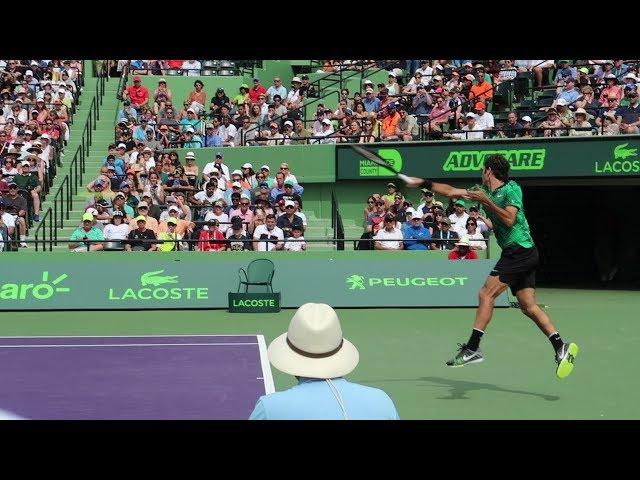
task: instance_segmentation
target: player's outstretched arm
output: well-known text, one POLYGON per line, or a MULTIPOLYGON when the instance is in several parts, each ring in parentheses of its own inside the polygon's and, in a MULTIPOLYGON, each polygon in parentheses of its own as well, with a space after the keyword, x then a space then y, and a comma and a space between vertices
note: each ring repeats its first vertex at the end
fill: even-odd
POLYGON ((409 181, 406 182, 407 186, 412 188, 424 186, 435 193, 440 195, 444 195, 448 197, 454 197, 458 198, 462 197, 468 200, 468 191, 465 189, 456 188, 450 185, 442 183, 438 183, 417 177, 408 177, 409 181))

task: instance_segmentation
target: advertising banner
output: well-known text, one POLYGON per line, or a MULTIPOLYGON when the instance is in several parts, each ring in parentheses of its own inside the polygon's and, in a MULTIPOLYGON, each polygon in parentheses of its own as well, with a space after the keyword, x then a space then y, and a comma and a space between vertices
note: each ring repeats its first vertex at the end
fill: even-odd
MULTIPOLYGON (((469 178, 480 179, 485 155, 498 153, 505 155, 511 165, 510 176, 514 178, 537 177, 591 177, 614 176, 640 176, 640 137, 635 136, 619 137, 572 137, 549 139, 488 140, 472 142, 451 141, 380 144, 373 147, 379 155, 386 159, 400 172, 409 175, 433 179, 469 178)), ((338 145, 336 149, 338 179, 372 179, 394 176, 390 171, 360 156, 351 148, 338 145)))
MULTIPOLYGON (((275 270, 272 284, 274 292, 280 292, 280 306, 284 308, 297 307, 308 302, 327 303, 335 307, 472 307, 478 304, 477 294, 496 260, 454 261, 439 258, 431 260, 423 252, 399 252, 389 255, 377 252, 310 252, 299 255, 286 252, 262 253, 196 254, 185 252, 172 254, 133 253, 126 256, 120 253, 41 255, 38 261, 25 261, 18 255, 5 255, 0 266, 0 310, 167 309, 229 308, 229 293, 238 290, 238 269, 247 267, 254 258, 268 258, 274 262, 275 270)), ((496 303, 500 306, 508 306, 507 295, 502 295, 496 303)))

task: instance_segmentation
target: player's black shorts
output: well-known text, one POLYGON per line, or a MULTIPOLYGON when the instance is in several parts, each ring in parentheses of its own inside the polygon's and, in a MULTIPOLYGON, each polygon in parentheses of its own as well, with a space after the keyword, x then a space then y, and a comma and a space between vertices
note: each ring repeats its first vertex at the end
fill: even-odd
POLYGON ((516 247, 508 247, 502 250, 501 256, 491 272, 490 276, 499 276, 500 281, 510 286, 511 291, 515 296, 516 292, 524 288, 535 288, 535 275, 539 262, 538 252, 535 246, 528 248, 518 246, 516 247))

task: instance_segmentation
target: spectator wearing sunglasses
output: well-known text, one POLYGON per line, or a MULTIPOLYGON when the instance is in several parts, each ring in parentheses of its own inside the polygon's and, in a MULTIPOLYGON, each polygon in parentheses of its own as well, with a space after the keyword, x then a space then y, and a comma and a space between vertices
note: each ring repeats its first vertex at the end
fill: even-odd
POLYGON ((431 243, 431 249, 447 250, 451 250, 455 247, 455 243, 459 238, 458 234, 454 231, 451 230, 451 221, 444 215, 440 221, 439 226, 440 230, 432 236, 433 240, 443 240, 441 241, 431 243))
POLYGON ((409 220, 405 225, 404 223, 402 233, 404 240, 404 247, 408 250, 429 250, 429 241, 431 237, 430 231, 423 225, 423 217, 420 211, 413 211, 409 220))
POLYGON ((250 209, 251 203, 249 196, 246 194, 241 194, 240 200, 238 208, 234 208, 229 211, 228 217, 232 220, 236 217, 242 218, 244 232, 246 232, 246 225, 251 224, 253 220, 254 215, 252 210, 250 209))
POLYGON ((291 200, 285 200, 284 209, 285 207, 285 213, 277 218, 277 226, 284 232, 284 236, 288 238, 292 236, 294 227, 298 227, 304 230, 302 218, 295 214, 295 203, 291 200))
POLYGON ((486 250, 486 243, 482 234, 479 230, 478 225, 478 221, 474 218, 469 217, 466 222, 465 234, 460 236, 462 238, 466 238, 468 242, 471 249, 476 250, 486 250))

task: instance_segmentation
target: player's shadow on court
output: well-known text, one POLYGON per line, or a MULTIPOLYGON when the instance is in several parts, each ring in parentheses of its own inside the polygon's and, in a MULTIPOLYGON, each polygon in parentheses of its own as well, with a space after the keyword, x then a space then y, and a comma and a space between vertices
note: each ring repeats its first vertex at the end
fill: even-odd
POLYGON ((434 377, 422 377, 418 380, 430 382, 435 386, 440 387, 449 388, 449 396, 443 397, 438 397, 438 399, 450 400, 467 399, 471 399, 466 394, 476 390, 487 390, 507 393, 533 396, 541 398, 548 401, 556 401, 561 398, 558 396, 526 391, 503 388, 494 384, 456 380, 448 378, 434 377))

